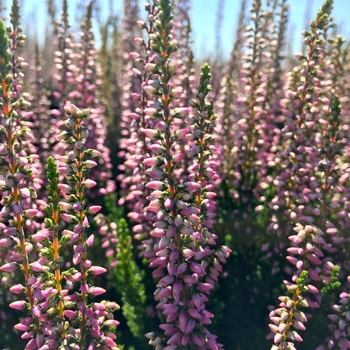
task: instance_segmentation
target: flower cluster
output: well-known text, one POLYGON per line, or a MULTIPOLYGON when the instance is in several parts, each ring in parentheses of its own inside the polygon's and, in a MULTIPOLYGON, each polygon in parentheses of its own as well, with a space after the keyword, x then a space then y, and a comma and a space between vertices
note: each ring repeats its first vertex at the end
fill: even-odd
POLYGON ((153 0, 145 4, 142 14, 137 0, 123 0, 121 17, 112 2, 90 1, 86 4, 62 0, 60 9, 54 0, 47 0, 49 19, 44 35, 44 45, 31 34, 26 40, 21 27, 21 2, 13 0, 9 15, 0 0, 0 16, 9 27, 0 22, 0 346, 5 349, 127 349, 186 350, 235 348, 249 350, 264 348, 283 350, 301 348, 322 350, 349 349, 350 227, 350 103, 350 50, 331 17, 333 0, 325 0, 314 19, 302 34, 302 52, 293 56, 288 45, 289 0, 241 0, 232 50, 228 58, 222 43, 227 2, 217 1, 215 32, 215 48, 206 59, 194 55, 191 16, 197 12, 191 0, 153 0))

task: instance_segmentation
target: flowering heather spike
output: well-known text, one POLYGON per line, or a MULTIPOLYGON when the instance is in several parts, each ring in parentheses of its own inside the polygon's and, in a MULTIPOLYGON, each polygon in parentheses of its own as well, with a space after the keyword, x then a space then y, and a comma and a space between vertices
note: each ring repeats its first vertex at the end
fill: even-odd
MULTIPOLYGON (((289 196, 285 199, 290 221, 297 223, 293 230, 298 233, 288 236, 293 246, 287 250, 292 254, 286 258, 297 267, 293 277, 293 281, 299 277, 302 270, 307 270, 312 284, 307 290, 316 297, 308 296, 309 307, 319 307, 323 301, 319 290, 323 283, 327 285, 335 265, 330 264, 332 253, 336 252, 336 242, 339 242, 339 237, 335 237, 338 231, 336 227, 331 221, 335 206, 337 193, 333 187, 341 170, 337 167, 337 162, 340 157, 341 146, 339 133, 340 117, 339 99, 335 97, 330 106, 327 94, 319 97, 317 88, 321 77, 324 56, 319 54, 322 50, 322 43, 319 39, 327 25, 331 2, 327 1, 319 12, 316 20, 311 23, 311 33, 305 32, 305 36, 308 47, 308 57, 302 58, 304 62, 304 68, 302 72, 303 82, 302 88, 298 88, 296 94, 291 94, 293 101, 291 105, 295 114, 294 125, 288 124, 290 142, 284 151, 289 158, 289 166, 283 175, 294 178, 293 182, 284 177, 283 180, 290 189, 284 192, 289 196), (308 104, 308 92, 313 95, 313 103, 308 104), (330 234, 330 238, 324 236, 323 231, 330 234), (324 260, 325 252, 329 254, 324 260), (322 27, 318 26, 321 21, 322 27), (309 138, 312 133, 313 137, 309 138), (332 242, 331 246, 328 242, 332 242)), ((281 341, 277 336, 276 344, 281 341)), ((278 178, 282 180, 282 176, 278 178)))
MULTIPOLYGON (((176 49, 172 34, 172 9, 169 0, 161 0, 156 8, 155 31, 150 37, 160 83, 156 92, 149 96, 150 101, 161 105, 158 113, 152 117, 155 122, 159 137, 151 140, 151 144, 161 144, 161 148, 148 147, 163 161, 155 173, 152 169, 149 173, 153 180, 163 179, 164 183, 163 193, 159 196, 156 189, 148 198, 150 202, 149 209, 155 213, 163 212, 161 220, 153 215, 154 228, 150 233, 152 240, 144 242, 150 266, 154 268, 153 275, 159 282, 154 295, 160 309, 167 320, 160 326, 164 331, 164 339, 167 344, 164 349, 178 348, 190 344, 196 344, 204 349, 220 348, 214 335, 210 334, 205 325, 211 323, 210 318, 214 316, 205 310, 205 294, 209 294, 213 286, 206 278, 207 272, 202 265, 211 259, 212 252, 208 246, 215 244, 215 235, 211 234, 205 224, 207 213, 206 203, 210 202, 205 197, 205 187, 208 183, 208 177, 216 177, 210 161, 209 142, 215 117, 210 103, 205 100, 209 90, 210 68, 206 65, 202 67, 201 81, 198 87, 198 94, 194 106, 196 113, 186 132, 193 143, 192 166, 189 170, 189 179, 182 184, 177 175, 177 170, 182 166, 176 159, 176 147, 183 138, 178 136, 178 130, 174 121, 178 115, 179 109, 171 107, 175 98, 171 91, 175 87, 172 82, 171 59, 176 49), (191 218, 192 214, 202 214, 203 219, 192 223, 191 218), (202 248, 207 249, 205 256, 199 254, 202 248), (187 330, 186 325, 189 320, 194 324, 187 330), (148 245, 154 241, 154 253, 148 245), (194 330, 191 337, 189 329, 194 330)), ((156 339, 151 339, 150 344, 157 346, 156 339)))
POLYGON ((230 60, 224 69, 222 80, 220 84, 221 88, 220 95, 215 104, 215 110, 218 111, 218 118, 215 131, 216 141, 216 146, 219 150, 217 160, 220 165, 218 168, 219 179, 224 179, 221 185, 223 192, 223 201, 225 206, 228 206, 234 196, 233 192, 235 188, 236 174, 233 170, 235 161, 232 154, 235 144, 235 137, 233 136, 237 127, 237 120, 239 120, 239 115, 240 111, 237 107, 237 101, 239 90, 239 86, 238 82, 242 63, 241 59, 244 41, 243 40, 243 35, 245 27, 244 24, 246 16, 245 12, 247 1, 243 0, 241 4, 237 28, 236 30, 234 46, 231 52, 230 60))
MULTIPOLYGON (((194 67, 195 64, 194 57, 191 46, 192 42, 191 31, 191 24, 189 15, 190 7, 190 0, 178 0, 173 2, 173 10, 174 14, 173 27, 174 37, 178 44, 178 49, 173 55, 172 60, 176 65, 176 74, 173 78, 173 83, 175 87, 172 92, 175 98, 172 101, 172 107, 189 106, 196 90, 198 79, 194 67)), ((179 176, 186 180, 188 176, 188 168, 191 162, 191 158, 189 155, 191 147, 191 142, 184 137, 178 148, 178 153, 182 156, 181 163, 182 163, 181 174, 179 170, 179 176)), ((174 123, 178 129, 186 130, 186 118, 182 118, 175 119, 174 123)))
MULTIPOLYGON (((2 347, 11 349, 14 344, 27 349, 116 349, 115 303, 102 300, 104 292, 121 295, 128 326, 136 337, 125 336, 125 347, 142 348, 140 334, 144 325, 160 323, 160 330, 145 335, 156 350, 217 349, 222 347, 207 326, 228 346, 251 350, 263 345, 261 317, 250 317, 248 329, 243 321, 270 302, 283 280, 287 290, 279 299, 280 304, 270 315, 272 350, 296 349, 298 341, 304 340, 303 348, 322 350, 349 348, 349 279, 350 177, 350 49, 338 35, 330 16, 332 1, 326 1, 308 30, 303 33, 303 52, 294 56, 285 49, 288 0, 251 0, 250 16, 246 14, 247 0, 242 0, 231 57, 220 57, 220 46, 216 45, 211 70, 204 64, 199 77, 193 58, 190 16, 190 0, 152 0, 144 6, 146 12, 143 20, 138 20, 139 1, 123 0, 124 14, 120 24, 111 0, 109 13, 103 19, 98 7, 108 2, 79 0, 74 25, 69 27, 70 3, 66 0, 56 10, 55 1, 47 0, 54 31, 46 30, 44 46, 23 45, 19 0, 13 0, 7 29, 0 29, 0 328, 2 347), (216 247, 216 241, 230 240, 235 253, 230 256, 229 275, 216 286, 230 252, 226 246, 216 247), (102 41, 97 54, 92 27, 96 18, 101 27, 102 41), (327 322, 330 327, 323 340, 311 333, 327 322), (123 217, 124 208, 135 240, 141 239, 134 248, 123 217), (113 172, 120 195, 118 208, 114 185, 107 186, 113 172), (143 298, 153 292, 156 301, 145 306, 143 298), (138 267, 141 261, 152 268, 152 276, 138 267), (32 61, 28 72, 22 55, 32 61), (48 176, 42 171, 48 162, 48 176)), ((224 1, 218 1, 216 31, 218 45, 223 14, 224 1)))
POLYGON ((22 86, 20 82, 21 81, 19 73, 18 68, 21 67, 21 62, 24 60, 18 56, 18 49, 23 46, 24 41, 25 37, 20 33, 22 33, 22 29, 20 25, 20 13, 18 0, 13 0, 11 8, 11 17, 10 21, 12 26, 11 27, 11 32, 9 44, 12 54, 11 58, 12 74, 14 78, 11 89, 12 93, 11 99, 15 101, 15 100, 19 99, 22 86))
POLYGON ((95 339, 94 342, 99 343, 103 346, 103 337, 101 338, 103 332, 101 328, 103 323, 91 327, 90 323, 94 319, 95 315, 90 315, 87 303, 89 295, 94 296, 99 295, 104 293, 104 289, 98 287, 90 286, 88 280, 88 275, 93 270, 89 270, 91 263, 88 259, 88 247, 91 245, 87 236, 87 230, 89 226, 87 215, 89 208, 85 208, 85 196, 86 190, 94 181, 87 178, 86 168, 84 165, 89 156, 89 152, 86 152, 85 144, 86 140, 84 134, 87 129, 83 126, 83 122, 88 116, 89 112, 86 110, 81 110, 72 105, 71 110, 67 110, 70 114, 70 120, 74 122, 69 124, 74 125, 73 130, 69 130, 71 135, 65 140, 67 143, 76 154, 75 159, 69 165, 72 171, 67 177, 72 188, 74 188, 74 193, 69 196, 72 207, 71 214, 64 214, 72 217, 71 222, 75 225, 74 229, 80 227, 77 233, 78 236, 74 246, 73 265, 78 266, 81 274, 81 279, 79 279, 80 289, 80 294, 75 294, 79 309, 79 324, 81 337, 79 341, 80 347, 84 347, 86 341, 83 335, 87 332, 95 339))
POLYGON ((237 77, 239 73, 240 69, 241 63, 240 57, 242 56, 242 51, 244 44, 243 38, 244 30, 245 26, 244 26, 246 19, 246 15, 245 13, 247 5, 247 0, 242 0, 241 4, 235 36, 235 41, 231 52, 229 64, 229 68, 227 69, 227 73, 231 75, 231 78, 237 77))
POLYGON ((37 163, 36 180, 33 186, 36 190, 38 196, 40 197, 45 194, 46 184, 46 176, 44 175, 44 171, 47 160, 55 143, 57 142, 56 138, 57 132, 57 121, 51 117, 48 111, 50 104, 48 97, 48 92, 44 87, 43 75, 42 70, 43 69, 40 51, 38 43, 35 43, 35 61, 32 74, 31 85, 31 93, 28 97, 28 100, 31 104, 31 111, 26 113, 25 117, 27 126, 31 128, 33 141, 35 144, 35 152, 38 158, 37 163), (36 142, 33 140, 40 140, 40 142, 36 142))
MULTIPOLYGON (((44 244, 43 255, 47 257, 48 263, 54 270, 54 273, 50 273, 56 293, 57 298, 52 299, 52 303, 48 308, 43 301, 38 306, 42 321, 40 325, 41 329, 51 328, 53 324, 64 324, 65 320, 64 313, 65 309, 65 305, 63 301, 63 297, 67 291, 62 288, 62 273, 60 265, 61 249, 65 249, 69 240, 65 239, 61 236, 62 229, 60 222, 60 214, 62 211, 60 204, 61 197, 59 187, 59 175, 55 161, 52 157, 49 157, 47 161, 47 174, 49 186, 47 186, 49 203, 45 209, 46 219, 45 224, 51 234, 49 238, 48 245, 44 244), (50 316, 46 319, 45 315, 46 311, 50 306, 51 310, 50 316), (45 254, 44 251, 48 252, 51 249, 52 255, 45 254)), ((63 327, 62 332, 54 337, 50 336, 46 340, 53 340, 60 343, 67 342, 67 331, 66 327, 63 327)), ((48 286, 42 285, 42 290, 50 287, 48 286)), ((41 335, 45 340, 45 336, 39 332, 37 336, 41 335)))
MULTIPOLYGON (((154 71, 149 71, 145 69, 146 64, 154 62, 154 54, 151 48, 150 38, 142 47, 136 50, 139 54, 140 59, 136 59, 131 66, 140 68, 141 72, 141 77, 136 77, 130 76, 130 71, 123 74, 129 81, 124 83, 124 88, 130 90, 122 95, 126 97, 122 102, 125 109, 122 115, 121 126, 123 134, 119 144, 121 151, 118 155, 125 159, 124 163, 120 168, 123 172, 118 178, 121 183, 121 189, 122 197, 119 201, 119 205, 125 204, 131 211, 127 216, 136 224, 133 228, 135 238, 142 241, 143 239, 148 238, 148 232, 153 229, 149 221, 150 212, 147 209, 146 199, 150 194, 149 190, 144 188, 148 179, 145 170, 144 159, 149 157, 149 149, 150 143, 149 139, 156 137, 158 133, 155 129, 155 123, 154 118, 149 117, 144 111, 148 106, 148 94, 143 87, 147 84, 155 84, 158 80, 153 80, 154 71), (130 92, 136 94, 137 98, 130 98, 130 92)), ((147 9, 149 19, 147 23, 143 28, 150 37, 154 32, 154 22, 156 7, 153 5, 147 9)), ((144 250, 140 245, 141 255, 145 254, 144 250)), ((131 23, 126 18, 125 26, 131 23)), ((156 168, 152 172, 157 173, 156 168)), ((126 66, 127 70, 131 63, 126 66)), ((147 250, 153 251, 150 247, 147 250)), ((158 144, 153 147, 161 146, 158 144)), ((126 33, 122 35, 130 35, 126 33)))
MULTIPOLYGON (((29 243, 27 240, 25 232, 25 218, 22 208, 23 204, 20 189, 26 186, 30 180, 31 173, 29 164, 20 165, 20 156, 26 156, 25 151, 19 151, 17 145, 21 142, 22 136, 15 132, 17 124, 20 128, 18 114, 14 108, 24 108, 25 102, 23 99, 11 103, 11 90, 13 79, 12 57, 9 51, 8 38, 5 33, 5 29, 1 20, 0 22, 0 75, 1 93, 0 97, 2 102, 0 109, 0 114, 3 121, 1 127, 2 138, 6 150, 1 157, 3 161, 2 163, 3 171, 6 176, 5 180, 7 196, 6 201, 2 201, 3 208, 2 211, 1 222, 10 224, 8 229, 13 228, 11 236, 14 237, 16 244, 16 250, 20 256, 20 263, 23 274, 26 287, 26 295, 29 310, 33 310, 35 303, 33 295, 33 289, 28 281, 32 278, 32 272, 30 269, 30 261, 27 248, 29 243), (17 173, 25 174, 19 179, 15 177, 17 173)), ((2 266, 1 270, 11 272, 14 262, 10 262, 2 266), (3 266, 11 266, 6 268, 3 266)), ((38 317, 33 316, 32 320, 34 332, 38 330, 39 322, 38 317)), ((17 309, 20 302, 13 304, 17 309)), ((11 260, 17 254, 12 254, 11 260)))
POLYGON ((270 312, 270 318, 272 322, 269 326, 274 336, 274 346, 270 349, 282 350, 287 349, 294 344, 294 341, 303 341, 298 332, 292 329, 294 328, 298 330, 304 330, 305 328, 303 324, 308 320, 301 309, 303 307, 307 307, 308 305, 303 295, 308 289, 305 284, 308 274, 304 269, 301 273, 295 284, 287 286, 288 293, 292 296, 283 296, 279 297, 280 303, 278 309, 270 312))
MULTIPOLYGON (((341 349, 346 349, 350 347, 349 338, 346 332, 347 327, 349 326, 350 318, 349 300, 350 296, 348 292, 342 291, 339 296, 339 304, 332 304, 331 306, 333 313, 326 316, 331 320, 329 328, 333 334, 326 339, 327 349, 331 348, 332 345, 339 344, 341 349)), ((350 281, 350 276, 348 276, 346 281, 350 281)), ((338 286, 340 284, 338 281, 338 286)), ((338 272, 339 274, 339 267, 338 272)))

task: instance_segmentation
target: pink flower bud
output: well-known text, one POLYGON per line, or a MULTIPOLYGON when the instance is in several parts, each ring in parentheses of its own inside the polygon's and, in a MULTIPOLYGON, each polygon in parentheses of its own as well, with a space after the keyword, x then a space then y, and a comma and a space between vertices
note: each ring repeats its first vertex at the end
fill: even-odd
POLYGON ((0 267, 0 271, 7 272, 13 272, 17 270, 17 263, 13 262, 9 263, 7 263, 3 265, 0 267))
POLYGON ((182 255, 187 259, 189 259, 195 255, 195 252, 190 249, 184 248, 182 251, 182 255))
POLYGON ((75 211, 79 211, 82 210, 83 206, 81 203, 77 202, 72 205, 72 209, 75 211))
POLYGON ((145 68, 145 70, 152 72, 155 70, 156 66, 155 64, 151 63, 147 63, 144 68, 145 68))
POLYGON ((153 166, 157 166, 159 163, 159 159, 156 157, 152 157, 144 159, 143 163, 145 163, 143 164, 150 167, 153 166))
POLYGON ((65 194, 70 194, 72 191, 73 190, 72 187, 66 184, 58 184, 59 189, 65 194))
POLYGON ((86 160, 84 164, 86 168, 90 169, 98 165, 97 164, 95 161, 90 160, 86 160))
POLYGON ((15 294, 19 294, 23 292, 24 292, 25 289, 23 285, 19 284, 12 286, 10 289, 11 292, 15 294))
POLYGON ((90 268, 92 264, 91 260, 87 260, 89 259, 85 260, 83 263, 83 266, 88 269, 89 268, 90 268))
POLYGON ((129 54, 131 58, 135 60, 140 57, 139 53, 135 52, 130 52, 130 54, 129 54))
POLYGON ((86 241, 86 243, 88 247, 92 247, 94 242, 94 236, 92 233, 86 241))
POLYGON ((192 192, 193 192, 201 188, 201 185, 199 183, 193 182, 185 182, 184 185, 187 191, 192 192))
POLYGON ((90 206, 88 210, 88 213, 91 214, 95 214, 100 211, 102 207, 100 206, 90 206))
POLYGON ((90 179, 88 179, 82 182, 83 186, 89 189, 97 185, 98 184, 94 181, 90 179))
POLYGON ((89 289, 89 287, 87 283, 82 283, 81 287, 80 288, 81 293, 86 294, 88 293, 89 289))
POLYGON ((163 190, 165 186, 165 183, 161 181, 151 181, 146 184, 146 187, 154 190, 163 190))
POLYGON ((65 310, 64 313, 65 316, 67 317, 71 320, 75 318, 76 318, 76 312, 72 310, 65 310))
POLYGON ((103 274, 103 273, 107 272, 107 269, 104 268, 99 266, 91 266, 90 271, 91 269, 91 274, 96 276, 97 275, 103 274))
POLYGON ((90 150, 91 157, 102 157, 102 153, 96 150, 90 150))
POLYGON ((174 136, 177 139, 175 140, 179 140, 179 141, 183 139, 188 133, 188 129, 180 129, 175 131, 174 136))
POLYGON ((157 130, 151 129, 146 129, 142 128, 141 127, 140 132, 144 134, 152 140, 155 140, 159 134, 157 130))
POLYGON ((32 218, 34 217, 38 214, 38 210, 36 209, 27 209, 24 213, 24 215, 28 218, 32 218))
POLYGON ((105 289, 98 287, 91 287, 90 289, 90 293, 94 295, 95 296, 97 296, 105 293, 106 291, 105 289))
POLYGON ((67 213, 63 213, 59 215, 61 216, 60 217, 65 221, 68 223, 71 223, 75 218, 75 216, 74 215, 66 214, 67 213))
POLYGON ((1 239, 0 240, 0 247, 9 247, 12 243, 13 241, 9 238, 3 238, 1 239))
POLYGON ((24 301, 16 301, 11 303, 10 302, 9 306, 14 309, 19 310, 23 310, 26 306, 26 302, 24 301))
POLYGON ((144 39, 139 37, 135 37, 137 38, 134 38, 134 42, 139 45, 145 44, 144 43, 144 39))
POLYGON ((180 108, 175 108, 174 112, 176 113, 174 114, 178 114, 180 117, 184 117, 190 112, 190 108, 188 107, 182 107, 180 108))
POLYGON ((42 265, 39 261, 37 261, 30 264, 30 266, 31 270, 37 272, 45 271, 49 271, 50 268, 47 266, 42 265))

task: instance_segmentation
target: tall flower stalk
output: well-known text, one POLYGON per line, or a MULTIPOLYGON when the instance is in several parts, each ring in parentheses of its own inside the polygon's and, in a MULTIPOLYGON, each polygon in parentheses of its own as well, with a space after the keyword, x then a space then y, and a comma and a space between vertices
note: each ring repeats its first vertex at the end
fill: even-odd
MULTIPOLYGON (((297 234, 289 235, 288 239, 293 243, 287 250, 290 254, 286 259, 296 267, 291 282, 285 282, 288 288, 294 288, 295 281, 307 270, 309 279, 305 277, 306 289, 309 295, 304 299, 306 304, 312 308, 319 308, 322 303, 322 295, 320 291, 330 283, 333 269, 332 256, 336 250, 335 237, 338 230, 332 220, 332 216, 337 210, 336 200, 334 196, 339 190, 333 186, 338 180, 338 176, 341 172, 337 165, 337 161, 341 148, 339 99, 335 96, 331 102, 327 94, 320 96, 318 87, 321 79, 321 71, 324 58, 322 54, 325 41, 318 39, 327 27, 332 6, 332 1, 327 0, 319 10, 316 20, 311 23, 311 31, 304 34, 307 47, 307 55, 299 58, 304 61, 301 73, 302 79, 302 85, 294 92, 288 92, 293 98, 291 109, 294 118, 286 129, 292 137, 291 142, 286 141, 286 147, 281 154, 288 154, 289 160, 289 166, 283 175, 285 184, 289 187, 286 200, 287 211, 290 221, 296 223, 293 229, 297 234)), ((286 348, 288 339, 292 341, 302 341, 301 337, 291 330, 295 328, 301 330, 305 329, 304 325, 292 323, 276 316, 276 310, 269 314, 278 327, 274 338, 275 348, 282 349, 286 348)), ((295 289, 293 295, 299 291, 295 289)))
MULTIPOLYGON (((209 91, 210 68, 203 65, 197 98, 193 104, 195 113, 187 119, 188 129, 177 129, 174 122, 175 118, 183 118, 191 110, 187 107, 170 108, 174 98, 172 80, 171 57, 176 48, 176 44, 172 38, 172 9, 168 0, 159 1, 156 12, 155 31, 151 36, 151 46, 154 53, 153 61, 154 87, 146 86, 144 87, 156 108, 148 108, 147 113, 155 123, 156 129, 143 129, 142 131, 150 141, 151 157, 144 160, 144 164, 150 168, 145 172, 152 178, 145 186, 151 189, 147 210, 154 213, 153 222, 154 229, 149 233, 155 240, 155 257, 150 259, 150 266, 156 268, 152 274, 159 282, 154 296, 158 303, 157 307, 166 318, 166 322, 161 324, 165 336, 156 337, 150 334, 150 344, 156 345, 156 349, 177 349, 188 348, 217 349, 221 347, 205 325, 211 323, 210 318, 214 316, 204 308, 207 296, 214 287, 215 281, 206 279, 208 262, 214 254, 210 246, 214 245, 216 236, 211 233, 205 224, 209 214, 208 207, 212 197, 207 189, 208 179, 215 174, 210 161, 210 139, 215 117, 210 103, 206 102, 206 97, 209 91), (178 170, 181 166, 183 157, 176 146, 181 143, 185 136, 193 142, 191 174, 184 182, 178 176, 178 170), (161 345, 164 341, 168 345, 161 345)), ((216 254, 223 263, 228 252, 226 248, 216 254)), ((221 264, 217 261, 216 268, 221 264)))
MULTIPOLYGON (((2 241, 2 246, 9 247, 16 246, 11 255, 11 262, 4 263, 0 268, 1 271, 11 273, 21 268, 24 279, 24 286, 26 297, 26 301, 16 301, 10 304, 10 307, 21 310, 27 308, 33 312, 35 305, 34 292, 31 281, 32 273, 29 254, 33 249, 33 245, 29 242, 25 232, 25 221, 31 217, 35 216, 37 211, 30 208, 24 210, 22 206, 23 195, 26 185, 29 181, 32 173, 30 167, 30 161, 23 152, 18 153, 21 141, 29 131, 21 128, 18 122, 18 114, 16 109, 25 109, 29 104, 23 99, 19 99, 13 103, 11 101, 11 90, 13 79, 11 68, 11 54, 9 53, 8 38, 5 33, 4 25, 0 21, 0 67, 1 89, 1 137, 4 143, 3 144, 1 157, 6 176, 2 184, 2 189, 7 195, 2 197, 1 203, 3 207, 1 211, 2 233, 5 237, 2 241)), ((37 315, 31 314, 34 329, 38 330, 39 321, 37 315)), ((35 191, 32 191, 32 195, 35 196, 35 191)))

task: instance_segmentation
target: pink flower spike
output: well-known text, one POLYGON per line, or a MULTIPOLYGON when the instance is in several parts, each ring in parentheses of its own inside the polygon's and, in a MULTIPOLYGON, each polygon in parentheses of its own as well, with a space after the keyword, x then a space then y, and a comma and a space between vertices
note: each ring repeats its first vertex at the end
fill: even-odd
POLYGON ((135 37, 134 40, 135 43, 139 45, 143 45, 144 43, 144 39, 139 37, 135 37))
POLYGON ((72 209, 72 205, 70 203, 64 202, 60 201, 62 202, 59 202, 59 204, 64 211, 67 212, 72 209))
POLYGON ((215 287, 211 284, 207 283, 199 283, 198 288, 197 287, 198 291, 199 291, 203 293, 208 293, 215 287))
POLYGON ((9 228, 4 229, 3 233, 9 236, 13 236, 17 234, 17 232, 16 228, 12 227, 7 227, 9 228))

